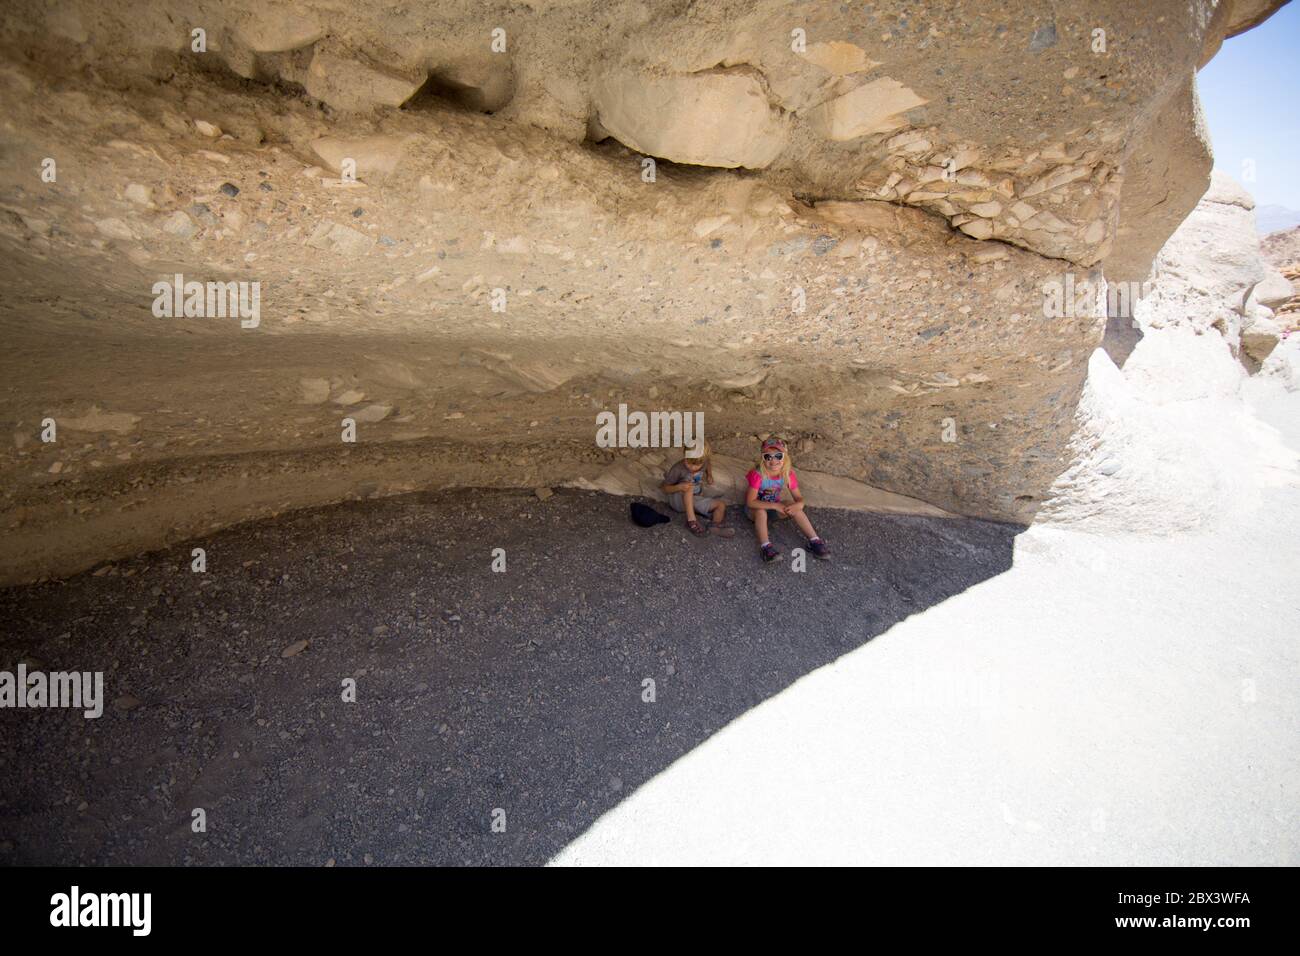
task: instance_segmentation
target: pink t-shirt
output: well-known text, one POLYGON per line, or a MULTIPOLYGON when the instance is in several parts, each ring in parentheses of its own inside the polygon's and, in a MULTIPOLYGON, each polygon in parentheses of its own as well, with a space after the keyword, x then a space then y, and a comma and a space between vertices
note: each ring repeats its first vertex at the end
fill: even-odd
MULTIPOLYGON (((770 478, 763 474, 757 469, 751 469, 747 475, 747 480, 750 487, 758 490, 758 500, 768 502, 778 502, 784 483, 782 477, 770 478)), ((789 475, 791 491, 798 490, 798 483, 795 471, 791 469, 789 475)))

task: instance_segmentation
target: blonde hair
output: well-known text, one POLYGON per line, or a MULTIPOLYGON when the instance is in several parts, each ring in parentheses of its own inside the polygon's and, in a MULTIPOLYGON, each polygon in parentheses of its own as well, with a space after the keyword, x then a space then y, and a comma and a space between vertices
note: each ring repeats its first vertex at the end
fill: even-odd
POLYGON ((713 484, 713 476, 711 466, 711 446, 705 441, 684 449, 684 461, 702 461, 704 469, 704 479, 706 484, 713 484))
MULTIPOLYGON (((780 442, 782 447, 778 449, 783 453, 781 472, 781 479, 784 487, 788 487, 792 463, 789 447, 783 439, 774 439, 780 442)), ((767 476, 762 457, 763 447, 761 443, 759 460, 756 469, 761 476, 767 476)), ((764 443, 773 439, 767 439, 764 443)))

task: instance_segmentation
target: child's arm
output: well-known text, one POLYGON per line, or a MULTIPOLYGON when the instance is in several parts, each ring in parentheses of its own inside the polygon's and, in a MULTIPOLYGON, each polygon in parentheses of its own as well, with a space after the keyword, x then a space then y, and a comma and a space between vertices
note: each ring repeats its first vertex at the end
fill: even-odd
POLYGON ((751 486, 747 489, 745 503, 746 507, 760 509, 777 511, 785 514, 786 506, 778 503, 758 501, 758 488, 751 486))
POLYGON ((675 465, 664 473, 664 481, 661 485, 661 491, 666 493, 685 492, 691 484, 689 481, 683 482, 670 483, 668 480, 671 476, 679 471, 679 467, 675 465))

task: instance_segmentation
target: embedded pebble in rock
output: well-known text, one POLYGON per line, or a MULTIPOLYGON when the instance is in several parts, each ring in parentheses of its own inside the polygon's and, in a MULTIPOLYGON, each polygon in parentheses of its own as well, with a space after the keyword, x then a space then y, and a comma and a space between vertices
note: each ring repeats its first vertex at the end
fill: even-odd
POLYGON ((193 221, 183 210, 174 212, 164 220, 162 227, 164 231, 179 238, 191 238, 197 230, 193 221))
POLYGON ((321 404, 328 400, 330 391, 330 386, 327 379, 320 378, 310 379, 305 378, 300 380, 301 397, 299 401, 303 404, 321 404))
POLYGON ((93 405, 83 414, 76 416, 60 416, 55 419, 59 426, 72 431, 93 432, 109 432, 124 434, 131 432, 141 420, 140 416, 125 412, 110 412, 93 405))
POLYGON ((341 257, 349 258, 363 256, 373 248, 375 240, 358 231, 339 224, 326 222, 318 226, 306 241, 306 246, 329 251, 341 257))
POLYGON ((986 239, 993 235, 993 225, 984 220, 972 220, 967 222, 962 223, 959 227, 962 231, 974 238, 979 239, 986 239))
POLYGON ((309 144, 312 151, 326 167, 336 174, 342 174, 344 161, 350 161, 352 173, 363 179, 387 177, 395 172, 402 160, 404 148, 416 140, 411 136, 387 135, 351 138, 324 137, 309 144))
POLYGON ((867 71, 880 64, 867 58, 865 52, 861 47, 851 43, 839 41, 813 43, 807 47, 805 58, 830 73, 841 75, 867 71))
POLYGON ((372 404, 350 414, 353 419, 358 422, 372 423, 381 421, 391 415, 393 410, 392 406, 377 404, 372 404))
POLYGON ((96 221, 96 228, 104 235, 111 238, 128 240, 134 238, 131 228, 123 220, 116 218, 109 218, 96 221))

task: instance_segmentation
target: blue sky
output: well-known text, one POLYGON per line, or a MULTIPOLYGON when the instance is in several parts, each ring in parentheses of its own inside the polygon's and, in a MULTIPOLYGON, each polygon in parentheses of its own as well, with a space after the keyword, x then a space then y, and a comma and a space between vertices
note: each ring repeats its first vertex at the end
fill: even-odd
POLYGON ((1300 2, 1283 7, 1262 25, 1224 43, 1218 54, 1198 75, 1199 92, 1212 140, 1216 166, 1243 184, 1260 205, 1281 205, 1300 211, 1300 2), (1245 160, 1254 160, 1255 181, 1247 181, 1245 160))

